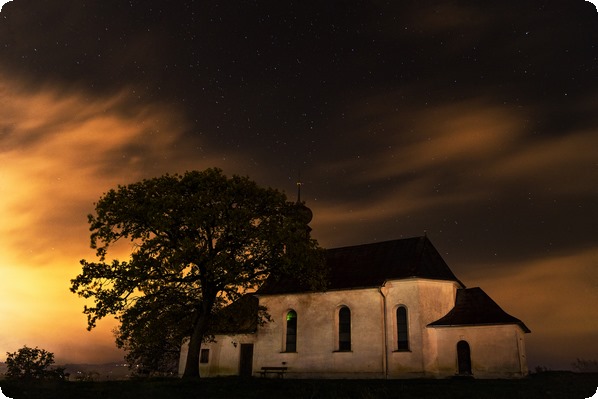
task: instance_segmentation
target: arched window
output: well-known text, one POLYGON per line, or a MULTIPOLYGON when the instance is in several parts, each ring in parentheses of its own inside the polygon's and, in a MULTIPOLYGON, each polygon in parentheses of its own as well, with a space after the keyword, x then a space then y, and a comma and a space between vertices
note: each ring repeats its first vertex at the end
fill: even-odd
POLYGON ((397 338, 397 351, 408 351, 409 349, 408 327, 407 310, 404 306, 397 307, 396 314, 397 338))
POLYGON ((290 310, 286 316, 286 341, 285 352, 296 352, 297 332, 297 314, 294 310, 290 310))
POLYGON ((339 338, 339 342, 338 351, 351 351, 351 313, 349 308, 345 306, 340 308, 338 316, 339 316, 339 326, 338 330, 339 338))

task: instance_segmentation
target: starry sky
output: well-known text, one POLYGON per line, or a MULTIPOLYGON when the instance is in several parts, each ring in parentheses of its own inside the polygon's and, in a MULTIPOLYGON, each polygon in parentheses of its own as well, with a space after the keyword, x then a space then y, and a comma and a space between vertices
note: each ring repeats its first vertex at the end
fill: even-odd
MULTIPOLYGON (((598 359, 598 114, 598 11, 585 0, 508 0, 491 4, 467 1, 179 1, 174 3, 152 0, 12 0, 0 12, 0 358, 24 345, 39 346, 55 353, 58 362, 103 362, 122 358, 110 334, 115 322, 107 318, 92 332, 85 331, 84 301, 69 292, 70 280, 80 272, 79 259, 93 259, 86 216, 97 199, 110 188, 169 173, 217 167, 284 191, 294 201, 298 178, 303 182, 301 197, 314 212, 312 235, 325 249, 427 234, 459 279, 469 287, 481 286, 505 311, 523 320, 532 331, 527 337, 529 367, 569 368, 575 358, 598 359)), ((122 245, 113 255, 124 257, 130 248, 122 245)))

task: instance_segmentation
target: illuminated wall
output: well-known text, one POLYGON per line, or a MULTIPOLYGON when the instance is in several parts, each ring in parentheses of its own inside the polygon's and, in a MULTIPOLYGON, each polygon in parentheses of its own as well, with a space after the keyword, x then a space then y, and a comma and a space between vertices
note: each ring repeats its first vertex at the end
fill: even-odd
MULTIPOLYGON (((475 326, 428 327, 429 324, 443 317, 454 307, 456 292, 460 286, 458 282, 413 278, 385 282, 384 287, 330 291, 326 292, 259 296, 260 305, 266 306, 273 321, 257 328, 256 334, 216 335, 216 342, 206 343, 201 347, 209 350, 209 362, 200 364, 202 377, 240 375, 241 362, 241 344, 254 344, 251 366, 253 375, 258 376, 262 367, 288 367, 286 378, 444 378, 466 373, 460 370, 457 349, 458 342, 463 341, 468 351, 469 370, 475 378, 514 378, 528 375, 524 341, 524 332, 518 324, 475 326), (344 306, 350 310, 350 345, 340 346, 339 312, 344 306), (403 308, 406 324, 401 326, 397 310, 403 308), (292 330, 287 329, 292 322, 292 330)), ((182 348, 181 373, 186 357, 186 348, 182 348)))

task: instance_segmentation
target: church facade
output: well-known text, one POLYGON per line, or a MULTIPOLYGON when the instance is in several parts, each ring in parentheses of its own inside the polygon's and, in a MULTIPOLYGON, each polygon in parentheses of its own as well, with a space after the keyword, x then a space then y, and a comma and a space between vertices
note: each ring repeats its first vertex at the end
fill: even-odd
MULTIPOLYGON (((326 292, 311 292, 303 290, 290 281, 281 281, 263 286, 254 296, 255 305, 265 306, 272 320, 262 326, 252 322, 237 331, 215 335, 215 341, 202 345, 200 372, 203 377, 235 375, 258 376, 263 367, 285 367, 285 378, 444 378, 456 376, 472 376, 476 378, 518 378, 528 374, 524 337, 530 331, 523 322, 507 313, 480 288, 468 288, 455 276, 427 237, 410 238, 327 250, 326 257, 330 273, 330 283, 326 292)), ((184 344, 181 353, 181 374, 186 358, 186 348, 184 344)))

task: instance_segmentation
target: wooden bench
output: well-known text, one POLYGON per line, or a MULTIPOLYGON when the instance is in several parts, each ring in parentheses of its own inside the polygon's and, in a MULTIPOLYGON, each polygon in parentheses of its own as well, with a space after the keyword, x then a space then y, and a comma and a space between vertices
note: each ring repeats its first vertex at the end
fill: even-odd
POLYGON ((284 375, 287 370, 287 367, 262 367, 260 373, 261 377, 265 377, 269 373, 273 374, 277 374, 280 378, 284 378, 284 375))

